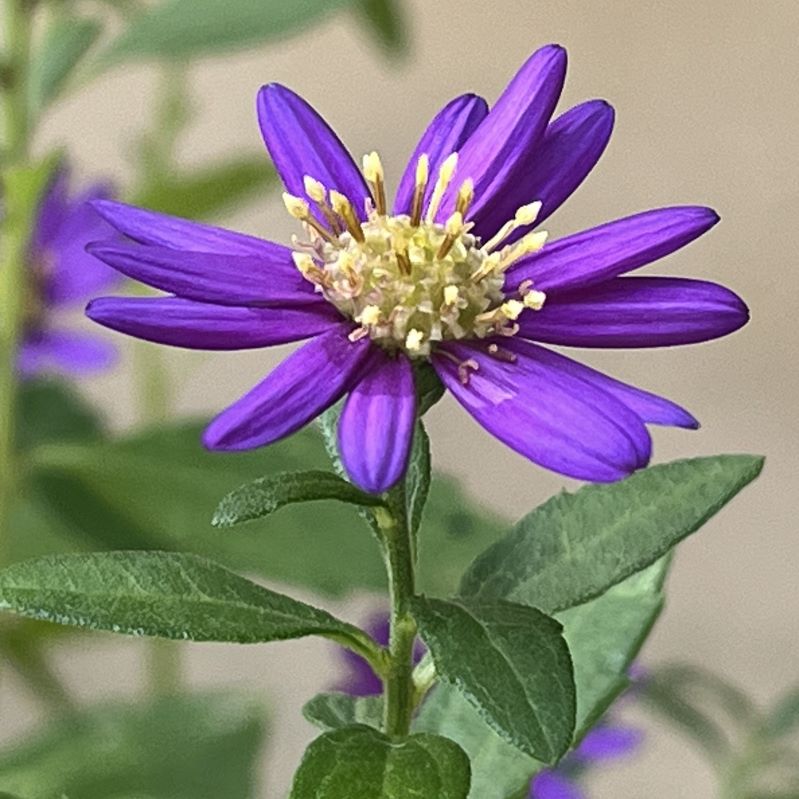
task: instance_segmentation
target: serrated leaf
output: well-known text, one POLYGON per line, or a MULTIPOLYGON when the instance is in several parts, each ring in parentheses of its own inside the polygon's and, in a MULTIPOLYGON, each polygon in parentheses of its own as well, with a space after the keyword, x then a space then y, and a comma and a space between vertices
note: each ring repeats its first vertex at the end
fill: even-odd
POLYGON ((316 470, 303 472, 285 472, 259 479, 238 488, 224 497, 215 511, 212 522, 216 527, 227 527, 267 516, 290 504, 319 500, 334 500, 359 506, 376 506, 381 504, 380 497, 362 492, 352 484, 332 473, 316 470))
POLYGON ((458 689, 496 731, 506 740, 530 756, 547 763, 555 763, 568 749, 573 739, 575 720, 575 693, 572 663, 560 624, 536 609, 506 602, 472 602, 416 598, 411 606, 422 638, 429 647, 439 676, 458 689))
POLYGON ((146 635, 181 640, 257 643, 316 635, 353 642, 364 641, 361 631, 324 611, 257 585, 206 559, 191 555, 156 552, 114 552, 104 553, 57 555, 17 564, 0 571, 0 607, 27 617, 87 628, 133 635, 146 635))
MULTIPOLYGON (((384 590, 386 574, 377 546, 352 507, 334 502, 325 509, 324 534, 320 535, 319 508, 304 504, 285 507, 279 515, 252 522, 237 535, 222 534, 209 523, 219 499, 242 484, 263 476, 290 470, 326 469, 329 465, 321 437, 311 427, 270 447, 246 453, 209 453, 199 443, 204 424, 183 422, 92 445, 64 445, 43 447, 31 454, 32 473, 63 474, 80 480, 87 489, 159 542, 158 549, 189 551, 223 561, 226 565, 271 579, 303 585, 323 594, 339 596, 353 590, 384 590)), ((419 588, 438 594, 452 593, 464 569, 477 553, 498 538, 505 525, 466 496, 454 479, 434 476, 424 514, 423 556, 419 566, 419 588)), ((31 551, 34 530, 48 529, 37 508, 28 508, 12 530, 14 558, 45 553, 46 539, 37 540, 37 551, 31 551)), ((50 551, 63 551, 61 540, 52 540, 50 551)), ((79 539, 70 548, 82 546, 79 539)))
POLYGON ((285 37, 318 22, 331 12, 348 4, 351 0, 294 0, 288 3, 283 0, 228 0, 224 3, 214 0, 164 0, 157 7, 145 9, 133 16, 126 28, 111 45, 103 57, 106 62, 118 62, 133 58, 186 59, 243 48, 285 37))
POLYGON ((407 22, 401 4, 398 0, 356 0, 355 9, 359 16, 369 28, 376 34, 381 45, 391 53, 401 53, 407 48, 408 42, 407 22))
MULTIPOLYGON (((588 726, 598 718, 627 683, 626 674, 662 606, 662 584, 669 560, 664 560, 614 587, 597 599, 559 614, 558 618, 564 625, 564 635, 571 649, 577 694, 577 742, 588 726)), ((520 791, 544 765, 506 742, 487 724, 455 688, 441 683, 424 703, 414 728, 443 735, 457 741, 469 755, 472 765, 472 790, 469 799, 504 799, 520 791)))
POLYGON ((111 796, 145 796, 155 799, 252 799, 264 730, 264 712, 258 704, 231 693, 192 697, 162 698, 155 704, 116 705, 93 708, 67 720, 59 721, 0 752, 0 784, 4 789, 31 799, 50 799, 67 796, 77 799, 107 799, 111 796))
POLYGON ((27 101, 30 112, 34 115, 59 96, 74 69, 97 40, 103 28, 97 20, 70 14, 58 14, 47 28, 43 37, 33 53, 27 85, 27 101))
POLYGON ((264 156, 236 158, 222 163, 204 167, 187 174, 178 174, 163 176, 160 181, 135 197, 132 204, 164 213, 192 219, 208 219, 230 210, 245 202, 259 190, 265 190, 276 182, 276 173, 264 156))
POLYGON ((325 692, 317 695, 305 704, 302 711, 305 718, 317 727, 326 731, 354 725, 361 724, 377 729, 381 729, 383 710, 383 700, 381 696, 355 696, 340 692, 325 692))
POLYGON ((575 493, 556 496, 523 518, 514 529, 477 559, 464 576, 460 594, 478 599, 500 598, 531 605, 550 613, 586 602, 659 559, 684 538, 698 529, 760 473, 764 462, 762 457, 746 455, 723 455, 674 462, 645 469, 618 483, 586 486, 575 493))
POLYGON ((294 778, 290 799, 418 799, 423 796, 438 799, 466 799, 469 790, 470 770, 467 755, 453 742, 439 736, 420 734, 395 741, 368 726, 352 726, 323 734, 310 745, 294 778))

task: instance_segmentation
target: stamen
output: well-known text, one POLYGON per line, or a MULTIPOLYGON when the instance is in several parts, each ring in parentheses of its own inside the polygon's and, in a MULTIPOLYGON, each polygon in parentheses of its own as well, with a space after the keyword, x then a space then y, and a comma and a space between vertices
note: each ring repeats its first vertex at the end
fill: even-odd
POLYGON ((499 253, 492 253, 486 257, 482 265, 472 276, 472 280, 476 283, 481 281, 493 272, 497 271, 500 265, 501 257, 499 253))
POLYGON ((356 317, 356 321, 360 322, 362 325, 369 326, 375 325, 379 323, 381 315, 381 312, 379 307, 375 305, 367 305, 363 310, 360 315, 356 317))
POLYGON ((330 282, 328 274, 314 262, 313 258, 307 254, 299 252, 293 252, 292 257, 296 267, 305 278, 314 284, 325 287, 329 286, 330 282))
POLYGON ((445 225, 446 235, 441 244, 436 254, 436 258, 440 260, 444 258, 448 254, 458 237, 464 230, 463 218, 461 212, 457 211, 450 216, 445 225))
POLYGON ((363 243, 365 239, 364 233, 360 223, 349 200, 345 196, 334 190, 330 190, 330 199, 334 212, 340 216, 344 221, 347 229, 356 241, 363 243))
POLYGON ((412 204, 411 219, 411 226, 418 227, 421 221, 424 197, 429 179, 429 156, 426 154, 421 154, 417 162, 415 180, 415 187, 412 204))
POLYGON ((405 347, 412 352, 418 352, 421 348, 423 337, 423 333, 415 328, 410 330, 407 334, 405 342, 405 347))
POLYGON ((334 237, 310 212, 309 204, 303 199, 284 192, 283 199, 286 208, 291 216, 303 222, 319 234, 324 239, 332 244, 337 245, 338 243, 334 237))
POLYGON ((512 299, 503 303, 500 307, 502 314, 508 319, 515 322, 519 317, 525 308, 524 302, 512 299))
POLYGON ((444 304, 448 306, 453 306, 457 303, 459 296, 459 291, 457 286, 449 285, 444 288, 443 297, 444 295, 444 304))
POLYGON ((487 351, 489 355, 497 360, 509 363, 515 363, 517 360, 517 355, 514 353, 499 347, 495 342, 488 345, 487 351))
POLYGON ((504 248, 500 253, 500 263, 498 267, 498 271, 504 271, 521 258, 527 255, 532 254, 541 250, 546 242, 548 235, 547 231, 537 231, 526 235, 517 242, 504 248))
POLYGON ((326 220, 333 230, 336 235, 340 235, 342 231, 341 226, 337 218, 327 200, 327 191, 322 183, 308 175, 304 175, 303 181, 306 194, 318 205, 326 220))
POLYGON ((473 359, 469 359, 459 364, 458 369, 458 373, 459 379, 462 385, 467 386, 470 379, 470 374, 469 370, 475 371, 479 371, 479 363, 473 359))
POLYGON ((540 212, 542 205, 541 201, 537 201, 520 207, 517 211, 513 219, 505 223, 495 235, 487 242, 483 245, 482 249, 487 252, 491 252, 517 229, 532 224, 535 220, 540 212))
POLYGON ((545 292, 534 290, 526 291, 523 296, 522 301, 525 307, 534 310, 541 310, 546 300, 546 296, 545 292))
POLYGON ((386 215, 386 201, 383 166, 377 152, 373 151, 363 157, 363 172, 366 179, 371 185, 376 207, 377 213, 381 215, 386 215))
POLYGON ((443 162, 440 168, 438 177, 427 211, 425 219, 428 223, 432 223, 439 209, 441 201, 445 192, 451 181, 457 167, 458 159, 458 155, 455 151, 443 162))
POLYGON ((456 202, 456 209, 464 218, 474 199, 474 183, 471 178, 467 178, 460 186, 456 202))

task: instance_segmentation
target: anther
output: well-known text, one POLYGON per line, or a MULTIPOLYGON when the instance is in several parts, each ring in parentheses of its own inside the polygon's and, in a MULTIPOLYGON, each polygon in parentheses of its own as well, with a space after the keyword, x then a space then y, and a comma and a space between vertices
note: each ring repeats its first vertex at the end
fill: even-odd
POLYGON ((437 181, 429 204, 427 209, 426 220, 429 224, 433 222, 438 211, 444 194, 450 183, 457 167, 458 159, 458 154, 455 152, 448 156, 440 167, 437 181))
POLYGON ((293 252, 292 257, 296 267, 305 278, 316 285, 324 286, 328 286, 330 282, 329 277, 325 271, 316 264, 311 256, 305 253, 293 252))
POLYGON ((422 216, 424 198, 429 179, 429 156, 426 154, 421 154, 417 162, 415 178, 415 187, 412 204, 411 217, 411 225, 417 228, 420 223, 422 216))
POLYGON ((365 326, 377 325, 380 320, 381 314, 380 308, 375 305, 367 305, 356 319, 360 323, 365 326))
POLYGON ((366 240, 360 223, 349 200, 344 195, 334 190, 330 190, 330 200, 332 205, 333 211, 343 219, 348 230, 355 240, 362 243, 366 240))
POLYGON ((444 298, 444 304, 447 306, 453 306, 457 303, 459 296, 459 290, 457 286, 449 285, 444 288, 443 296, 444 298))
POLYGON ((318 205, 326 220, 333 230, 337 236, 342 232, 342 228, 327 199, 327 191, 322 183, 306 174, 303 179, 304 187, 306 194, 318 205))
POLYGON ((465 217, 474 199, 474 183, 471 178, 467 178, 460 186, 456 202, 456 210, 461 213, 462 216, 465 217))
POLYGON ((505 223, 495 235, 487 242, 482 246, 484 251, 489 252, 493 250, 519 228, 531 225, 539 215, 542 205, 540 200, 518 208, 513 219, 505 223))
POLYGON ((442 241, 440 246, 436 254, 436 258, 440 260, 444 258, 448 254, 458 237, 463 231, 464 227, 462 214, 457 210, 450 216, 445 225, 446 236, 442 241))
POLYGON ((311 215, 309 204, 303 199, 284 192, 283 197, 284 204, 289 214, 293 217, 303 222, 319 234, 324 239, 332 244, 337 244, 336 240, 331 234, 316 218, 311 215))
POLYGON ((406 349, 412 352, 418 352, 421 348, 423 340, 423 333, 420 331, 414 328, 407 333, 405 344, 406 349))
POLYGON ((534 290, 529 290, 524 293, 522 300, 525 307, 534 310, 541 310, 546 300, 546 296, 545 292, 534 290))
POLYGON ((377 152, 373 151, 363 157, 363 173, 366 179, 371 185, 376 208, 378 214, 382 215, 386 215, 386 199, 383 167, 381 161, 377 152))

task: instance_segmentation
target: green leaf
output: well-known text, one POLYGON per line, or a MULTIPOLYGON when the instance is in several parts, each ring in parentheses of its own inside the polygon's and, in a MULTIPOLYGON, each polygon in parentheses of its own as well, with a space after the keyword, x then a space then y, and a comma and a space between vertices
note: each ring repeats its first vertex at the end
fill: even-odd
POLYGON ((381 45, 390 53, 401 53, 407 49, 408 43, 407 23, 400 0, 357 0, 355 7, 356 12, 370 30, 376 34, 381 45))
POLYGON ((564 626, 564 634, 572 655, 577 693, 577 742, 597 722, 612 702, 629 684, 628 671, 663 607, 663 584, 671 561, 666 558, 612 588, 596 599, 558 614, 557 618, 564 626))
POLYGON ((162 176, 158 183, 149 187, 133 199, 133 204, 160 212, 192 219, 205 219, 214 218, 237 207, 251 198, 256 192, 267 189, 276 184, 276 173, 265 157, 243 157, 199 169, 188 174, 162 176))
MULTIPOLYGON (((564 625, 564 635, 569 645, 573 662, 577 696, 577 743, 590 724, 594 723, 627 683, 626 673, 662 607, 662 586, 668 563, 666 559, 614 587, 597 599, 559 614, 558 618, 564 625)), ((504 741, 480 716, 455 688, 441 683, 424 703, 414 728, 446 736, 458 742, 469 755, 472 765, 472 799, 506 799, 522 789, 543 765, 504 741)))
POLYGON ((134 58, 185 59, 249 47, 261 43, 286 37, 319 21, 331 12, 348 4, 349 0, 230 0, 221 4, 218 0, 166 0, 155 7, 144 9, 133 17, 125 29, 104 54, 103 60, 117 62, 134 58))
POLYGON ((315 740, 307 749, 293 783, 290 799, 418 799, 422 797, 440 799, 466 799, 469 789, 470 771, 468 757, 453 741, 424 733, 396 741, 367 726, 353 726, 325 733, 315 740))
POLYGON ((772 737, 781 737, 791 734, 799 728, 799 686, 792 689, 780 698, 769 714, 765 726, 766 734, 772 737))
POLYGON ((361 506, 376 506, 382 503, 378 496, 367 494, 345 480, 330 472, 318 471, 285 472, 253 481, 238 488, 223 498, 212 519, 212 524, 218 527, 227 527, 264 517, 290 504, 319 500, 334 500, 361 506))
POLYGON ((61 441, 83 442, 100 440, 104 435, 104 426, 96 411, 68 384, 53 379, 22 381, 18 390, 17 405, 18 409, 16 439, 18 447, 24 451, 43 444, 61 441))
POLYGON ((453 686, 442 683, 435 688, 431 696, 425 699, 413 729, 438 734, 456 741, 467 753, 471 764, 472 777, 469 799, 504 799, 528 784, 532 776, 544 767, 542 763, 526 755, 499 736, 453 686))
POLYGON ((141 796, 160 799, 252 799, 265 726, 263 710, 255 703, 237 694, 218 694, 201 697, 160 698, 155 704, 114 705, 94 708, 68 720, 63 720, 0 752, 0 784, 4 790, 33 799, 52 799, 66 795, 75 799, 106 799, 110 797, 141 796))
POLYGON ((381 728, 383 712, 383 699, 380 695, 356 697, 346 693, 336 692, 319 693, 305 704, 302 711, 305 719, 324 731, 361 724, 377 729, 381 728))
MULTIPOLYGON (((85 488, 142 530, 141 537, 156 538, 159 549, 195 552, 223 561, 227 566, 273 580, 303 585, 325 595, 339 596, 354 590, 384 590, 385 570, 377 547, 352 506, 331 502, 325 509, 323 531, 318 508, 309 503, 285 507, 280 514, 253 522, 234 535, 220 533, 209 524, 219 498, 243 484, 268 474, 326 468, 330 465, 321 438, 311 427, 270 447, 246 453, 210 453, 199 443, 204 424, 181 422, 108 442, 41 447, 31 454, 33 473, 59 474, 79 480, 85 488)), ((468 562, 499 536, 505 525, 468 498, 453 479, 434 477, 425 511, 419 581, 420 589, 441 594, 453 592, 468 562)), ((13 530, 13 555, 45 554, 46 538, 37 539, 37 552, 31 552, 32 531, 47 527, 38 508, 27 507, 13 530)), ((52 540, 50 551, 64 551, 60 540, 52 540)), ((70 548, 81 547, 80 541, 73 541, 70 548)), ((138 548, 138 542, 124 548, 138 548)))
POLYGON ((574 494, 561 493, 522 519, 509 534, 479 557, 464 576, 461 587, 462 595, 481 599, 502 598, 553 612, 584 603, 659 559, 684 538, 698 529, 762 471, 762 457, 745 455, 726 455, 679 461, 642 470, 620 483, 585 486, 574 494))
POLYGON ((568 750, 573 738, 575 719, 575 694, 572 664, 560 624, 536 609, 504 602, 476 603, 418 598, 411 605, 422 638, 429 647, 439 676, 456 687, 502 737, 527 754, 548 763, 554 763, 568 750))
POLYGON ((110 553, 57 555, 17 564, 0 571, 0 607, 24 616, 58 623, 133 635, 148 635, 180 640, 256 643, 302 637, 314 634, 358 644, 364 640, 364 634, 357 628, 336 619, 326 612, 259 586, 209 561, 197 556, 156 552, 114 552, 110 553))
POLYGON ((34 51, 31 61, 27 89, 29 110, 34 115, 58 97, 75 68, 97 40, 103 28, 98 21, 84 17, 77 16, 73 11, 67 14, 58 14, 49 25, 41 41, 34 51))
POLYGON ((404 488, 406 512, 412 536, 416 539, 421 523, 424 509, 429 495, 431 475, 430 441, 423 424, 420 419, 416 425, 413 443, 406 475, 404 488))

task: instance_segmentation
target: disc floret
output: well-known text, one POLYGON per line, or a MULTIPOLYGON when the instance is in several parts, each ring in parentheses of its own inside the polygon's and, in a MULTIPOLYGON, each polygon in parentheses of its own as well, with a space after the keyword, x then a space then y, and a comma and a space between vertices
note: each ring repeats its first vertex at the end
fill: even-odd
POLYGON ((416 165, 416 186, 409 214, 388 215, 386 209, 384 174, 379 157, 374 152, 364 157, 364 174, 372 190, 372 201, 367 201, 366 220, 362 222, 349 200, 335 190, 328 190, 310 175, 305 180, 305 192, 316 204, 326 225, 314 216, 307 201, 289 194, 283 197, 289 213, 304 223, 312 241, 296 244, 294 259, 298 268, 336 308, 359 325, 350 336, 353 340, 367 336, 388 351, 401 350, 412 357, 426 357, 438 341, 513 335, 517 332, 516 320, 525 309, 540 309, 546 297, 528 282, 511 298, 503 292, 505 270, 522 256, 539 250, 547 239, 544 232, 529 233, 513 244, 501 246, 516 229, 534 223, 541 203, 527 204, 485 245, 470 232, 473 225, 465 219, 475 194, 472 180, 464 180, 457 194, 454 211, 444 223, 435 220, 445 193, 457 167, 457 153, 443 161, 426 210, 423 205, 429 177, 429 158, 422 154, 416 165))

